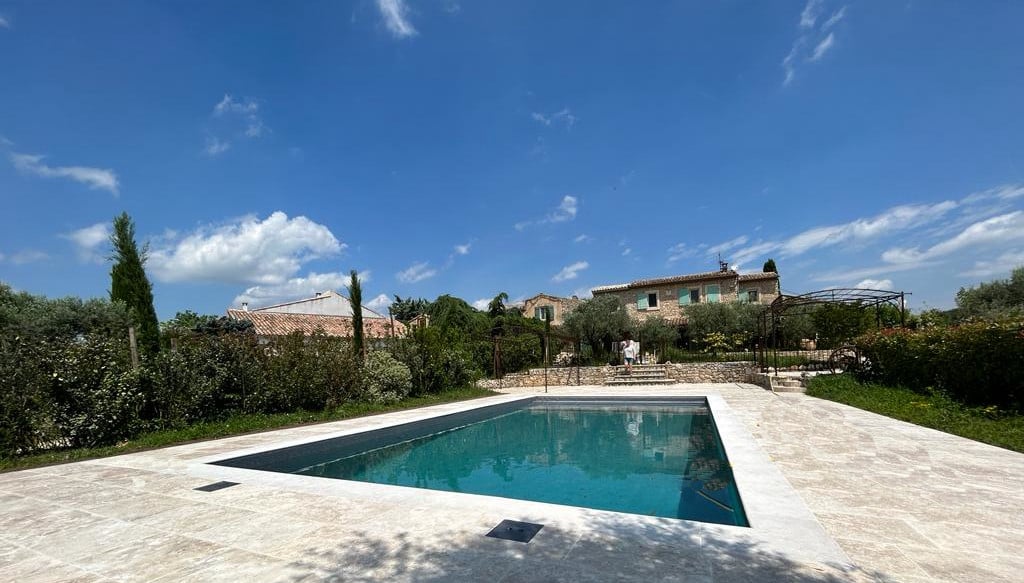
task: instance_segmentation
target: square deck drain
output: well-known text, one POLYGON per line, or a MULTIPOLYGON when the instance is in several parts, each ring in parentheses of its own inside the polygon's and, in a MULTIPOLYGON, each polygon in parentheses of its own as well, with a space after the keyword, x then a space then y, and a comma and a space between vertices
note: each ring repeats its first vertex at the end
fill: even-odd
POLYGON ((238 483, 227 481, 222 481, 213 483, 199 487, 193 489, 197 491, 211 492, 230 487, 238 484, 238 483))
POLYGON ((526 543, 530 542, 534 537, 543 527, 544 525, 525 522, 516 521, 505 519, 485 535, 489 537, 526 543))

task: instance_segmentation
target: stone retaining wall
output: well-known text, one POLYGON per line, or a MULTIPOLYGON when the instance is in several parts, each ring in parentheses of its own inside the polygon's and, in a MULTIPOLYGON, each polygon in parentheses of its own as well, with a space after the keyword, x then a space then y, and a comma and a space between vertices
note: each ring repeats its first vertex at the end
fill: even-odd
POLYGON ((681 383, 710 383, 751 382, 757 370, 756 364, 752 362, 708 362, 704 363, 693 363, 665 364, 666 375, 681 383))
MULTIPOLYGON (((756 364, 751 362, 710 362, 702 363, 664 364, 666 375, 680 383, 710 383, 751 382, 756 372, 756 364)), ((614 367, 606 366, 598 367, 580 367, 579 372, 579 383, 577 383, 577 368, 547 368, 547 385, 552 386, 577 385, 602 385, 606 380, 614 375, 614 367)), ((518 373, 506 374, 502 380, 490 379, 479 380, 477 385, 483 388, 494 389, 501 387, 541 387, 545 385, 544 369, 540 368, 518 373)))

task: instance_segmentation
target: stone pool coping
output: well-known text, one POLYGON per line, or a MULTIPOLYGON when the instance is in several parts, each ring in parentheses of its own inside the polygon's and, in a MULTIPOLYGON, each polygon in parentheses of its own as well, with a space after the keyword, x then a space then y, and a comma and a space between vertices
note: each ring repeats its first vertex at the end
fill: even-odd
MULTIPOLYGON (((249 484, 289 489, 321 495, 386 500, 398 505, 427 502, 472 511, 504 511, 511 519, 547 523, 552 519, 583 523, 592 515, 617 520, 619 535, 625 537, 642 537, 644 530, 654 525, 669 531, 676 530, 682 535, 699 530, 711 534, 722 544, 745 544, 765 546, 793 561, 814 561, 848 567, 850 560, 827 533, 779 470, 772 463, 717 391, 709 390, 700 394, 707 400, 732 468, 750 526, 742 527, 646 516, 484 495, 443 491, 282 473, 210 464, 235 458, 397 426, 414 421, 446 416, 493 405, 532 400, 545 395, 529 394, 507 395, 415 410, 420 413, 412 417, 404 412, 378 415, 374 426, 344 427, 335 432, 231 451, 195 460, 187 469, 190 475, 249 484)), ((647 387, 643 393, 632 395, 639 400, 661 397, 680 397, 647 387)), ((629 393, 618 391, 614 397, 629 397, 629 393)))
MULTIPOLYGON (((253 447, 276 448, 288 441, 323 438, 339 431, 374 429, 385 420, 375 416, 232 437, 88 461, 0 474, 0 580, 23 581, 371 581, 416 581, 529 580, 578 582, 618 580, 723 582, 728 581, 901 581, 906 583, 972 581, 1018 581, 1024 565, 1024 455, 804 395, 776 395, 750 384, 699 385, 613 389, 605 387, 553 387, 551 395, 698 395, 716 391, 768 461, 795 490, 817 520, 856 566, 793 558, 778 550, 788 532, 766 543, 724 531, 751 530, 523 502, 513 507, 495 497, 473 510, 462 503, 464 496, 402 499, 312 493, 284 487, 246 483, 213 492, 195 491, 218 477, 189 473, 197 461, 253 447), (529 545, 481 536, 505 517, 545 522, 545 527, 529 545)), ((389 413, 391 420, 417 418, 427 409, 389 413)), ((475 402, 435 405, 430 412, 452 411, 475 402)), ((514 389, 495 401, 543 391, 514 389)), ((734 465, 741 466, 735 449, 729 452, 734 465)), ((744 501, 755 495, 745 484, 744 501)))

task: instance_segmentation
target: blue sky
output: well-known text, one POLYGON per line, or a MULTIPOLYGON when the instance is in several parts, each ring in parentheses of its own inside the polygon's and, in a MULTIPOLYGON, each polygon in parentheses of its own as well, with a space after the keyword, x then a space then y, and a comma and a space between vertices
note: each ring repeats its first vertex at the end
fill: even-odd
POLYGON ((474 303, 506 290, 514 300, 537 293, 582 294, 595 285, 714 269, 717 252, 742 270, 759 270, 765 258, 776 258, 785 291, 800 292, 834 286, 880 286, 912 292, 912 306, 949 307, 958 287, 1008 275, 1024 254, 1024 2, 689 2, 637 3, 366 0, 354 2, 0 2, 0 280, 26 291, 49 295, 103 296, 108 290, 107 225, 122 210, 130 212, 150 250, 149 270, 162 319, 184 309, 215 314, 246 299, 258 305, 342 286, 350 268, 364 273, 366 297, 455 295, 474 303))

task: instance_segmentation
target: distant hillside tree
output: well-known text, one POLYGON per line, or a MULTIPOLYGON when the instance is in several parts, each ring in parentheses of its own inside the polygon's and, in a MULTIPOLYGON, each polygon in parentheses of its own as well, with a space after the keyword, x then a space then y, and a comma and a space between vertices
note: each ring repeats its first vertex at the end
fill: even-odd
POLYGON ((359 280, 357 272, 353 269, 350 273, 350 283, 348 290, 353 314, 352 318, 353 334, 353 351, 357 359, 361 361, 364 355, 364 342, 363 329, 361 284, 359 280))
POLYGON ((773 258, 769 258, 763 265, 763 272, 767 273, 770 272, 774 273, 778 273, 777 270, 776 265, 773 258))
POLYGON ((1024 313, 1024 266, 1013 269, 1010 279, 982 283, 972 288, 961 288, 956 296, 959 317, 971 317, 994 318, 1019 316, 1024 313))
POLYGON ((407 322, 420 315, 428 313, 432 303, 422 298, 414 299, 410 297, 404 299, 395 294, 395 300, 390 306, 390 311, 394 318, 403 322, 407 322))
POLYGON ((138 327, 138 345, 142 353, 151 356, 159 352, 159 326, 153 302, 152 286, 144 270, 147 252, 146 248, 139 250, 135 238, 135 228, 133 222, 127 213, 123 213, 114 219, 111 240, 113 249, 111 275, 110 301, 125 303, 138 327))

